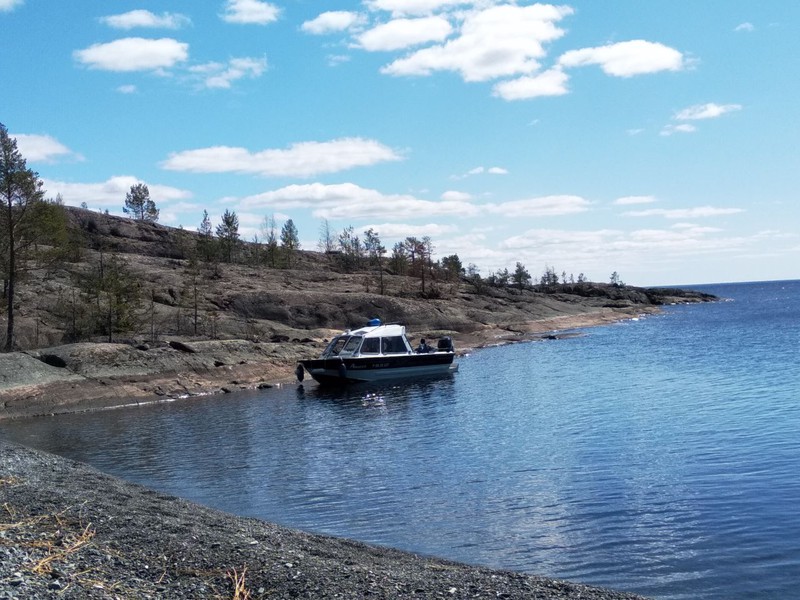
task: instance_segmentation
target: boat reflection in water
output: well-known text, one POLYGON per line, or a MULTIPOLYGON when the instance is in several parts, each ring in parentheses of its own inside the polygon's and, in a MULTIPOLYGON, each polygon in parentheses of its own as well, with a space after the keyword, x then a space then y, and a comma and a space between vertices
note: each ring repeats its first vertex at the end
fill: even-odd
POLYGON ((352 331, 348 330, 333 338, 319 358, 299 361, 296 371, 297 379, 302 381, 306 372, 318 382, 325 385, 334 385, 407 379, 443 375, 454 372, 458 369, 454 362, 455 353, 451 338, 445 337, 438 340, 436 347, 429 347, 422 342, 418 349, 413 349, 406 335, 404 326, 397 324, 382 324, 379 319, 374 319, 366 326, 352 331))
POLYGON ((440 407, 454 403, 454 394, 453 387, 456 381, 452 370, 448 374, 419 378, 414 380, 406 379, 354 383, 346 385, 306 385, 301 382, 295 390, 295 396, 300 401, 313 401, 314 407, 325 406, 336 416, 347 420, 372 417, 383 414, 399 415, 408 410, 419 410, 425 407, 440 407))

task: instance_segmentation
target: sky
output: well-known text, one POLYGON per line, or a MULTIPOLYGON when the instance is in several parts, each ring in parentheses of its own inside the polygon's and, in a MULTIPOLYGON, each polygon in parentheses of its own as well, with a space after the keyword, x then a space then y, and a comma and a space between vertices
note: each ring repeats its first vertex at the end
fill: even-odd
POLYGON ((50 199, 60 195, 64 203, 122 216, 126 192, 136 183, 146 183, 164 224, 196 231, 206 209, 214 225, 226 210, 236 211, 243 240, 263 239, 265 219, 294 220, 303 249, 317 250, 324 222, 336 233, 351 225, 357 234, 374 228, 387 249, 408 236, 432 238, 435 259, 457 253, 464 266, 474 264, 483 277, 521 262, 536 280, 547 270, 607 282, 614 271, 625 284, 649 286, 800 278, 800 3, 795 0, 614 0, 542 4, 509 0, 225 0, 127 1, 1 0, 0 117, 32 170, 38 171, 50 199))

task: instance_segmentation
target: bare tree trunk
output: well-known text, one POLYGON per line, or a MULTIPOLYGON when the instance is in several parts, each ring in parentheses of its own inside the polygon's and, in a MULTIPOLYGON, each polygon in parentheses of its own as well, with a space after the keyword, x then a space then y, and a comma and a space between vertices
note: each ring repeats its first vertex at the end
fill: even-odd
POLYGON ((14 233, 14 228, 11 190, 9 190, 8 195, 7 217, 8 225, 8 271, 7 300, 8 313, 7 322, 7 331, 5 347, 5 352, 11 352, 14 348, 14 300, 16 273, 16 263, 14 233))

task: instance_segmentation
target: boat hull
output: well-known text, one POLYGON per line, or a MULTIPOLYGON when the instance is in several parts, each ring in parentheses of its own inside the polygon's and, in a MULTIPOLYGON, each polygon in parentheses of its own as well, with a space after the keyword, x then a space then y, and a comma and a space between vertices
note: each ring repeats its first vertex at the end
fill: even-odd
POLYGON ((442 375, 455 371, 454 355, 451 351, 426 354, 413 354, 394 356, 387 356, 313 359, 300 361, 305 370, 320 384, 338 384, 406 379, 442 375))

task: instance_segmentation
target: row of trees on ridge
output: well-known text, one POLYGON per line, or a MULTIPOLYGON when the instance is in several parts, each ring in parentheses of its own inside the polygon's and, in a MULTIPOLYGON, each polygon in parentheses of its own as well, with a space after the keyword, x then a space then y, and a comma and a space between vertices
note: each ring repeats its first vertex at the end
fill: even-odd
MULTIPOLYGON (((70 226, 60 197, 47 200, 38 174, 29 169, 5 127, 0 122, 0 273, 4 281, 3 296, 7 317, 4 351, 14 350, 14 310, 17 286, 33 258, 40 267, 79 259, 84 242, 70 226)), ((561 286, 588 283, 583 274, 575 277, 548 267, 536 284, 524 264, 517 262, 513 271, 502 269, 483 277, 474 263, 464 266, 456 253, 433 260, 434 246, 432 238, 410 236, 396 242, 388 252, 378 232, 371 228, 359 234, 351 225, 336 233, 325 219, 320 228, 318 250, 327 257, 332 268, 345 273, 367 272, 379 293, 387 293, 386 274, 414 277, 420 280, 420 296, 428 298, 438 298, 442 284, 471 283, 479 293, 491 287, 524 289, 534 287, 547 291, 561 286)), ((273 215, 265 217, 259 234, 248 243, 240 238, 238 216, 234 210, 226 210, 215 228, 206 210, 194 236, 185 235, 183 257, 187 259, 186 274, 180 294, 182 305, 176 316, 178 331, 188 322, 194 335, 200 334, 199 294, 204 278, 202 264, 210 265, 217 276, 222 263, 244 263, 277 268, 297 268, 301 247, 298 230, 291 218, 279 228, 273 215)), ((154 331, 156 292, 130 270, 125 261, 115 254, 100 251, 98 262, 79 276, 76 286, 59 299, 61 317, 68 325, 67 339, 76 341, 100 334, 113 338, 114 334, 139 329, 148 318, 154 331)), ((158 222, 159 212, 144 183, 131 185, 122 210, 134 220, 158 222)), ((205 334, 214 336, 214 315, 208 315, 205 334)), ((611 277, 612 285, 623 285, 616 271, 611 277)))

